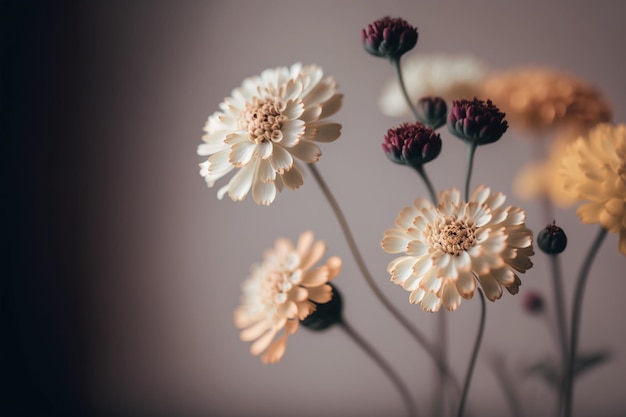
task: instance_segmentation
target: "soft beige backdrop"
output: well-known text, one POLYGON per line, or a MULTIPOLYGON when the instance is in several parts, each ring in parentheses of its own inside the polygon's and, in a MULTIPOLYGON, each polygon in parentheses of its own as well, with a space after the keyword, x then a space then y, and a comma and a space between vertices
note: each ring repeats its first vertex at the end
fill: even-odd
MULTIPOLYGON (((278 236, 293 238, 308 228, 327 242, 328 252, 344 258, 344 271, 335 281, 345 296, 345 317, 373 343, 407 381, 424 416, 433 390, 433 370, 423 352, 379 304, 359 274, 336 221, 315 182, 308 175, 301 190, 281 193, 270 207, 257 207, 249 197, 245 202, 220 201, 199 175, 197 150, 204 121, 245 77, 257 74, 265 68, 301 62, 318 64, 337 80, 346 102, 335 119, 344 125, 340 140, 323 146, 320 168, 344 210, 367 262, 385 294, 424 332, 433 336, 435 317, 408 303, 408 293, 390 283, 385 268, 391 257, 380 250, 380 238, 399 210, 426 192, 413 171, 389 163, 379 148, 385 131, 401 121, 381 116, 376 103, 382 84, 393 74, 388 64, 365 53, 360 43, 361 27, 386 15, 403 17, 419 28, 419 52, 470 52, 495 69, 538 64, 569 71, 597 85, 614 105, 616 122, 626 121, 626 61, 623 56, 624 8, 622 1, 579 2, 427 1, 271 1, 100 3, 89 6, 84 13, 84 41, 89 47, 90 89, 95 105, 86 112, 90 138, 97 144, 97 156, 92 161, 94 191, 88 202, 88 263, 92 276, 89 294, 92 329, 88 387, 92 400, 101 410, 182 415, 232 416, 401 416, 404 412, 400 399, 381 371, 337 328, 318 335, 303 330, 290 339, 286 355, 279 364, 266 367, 248 353, 249 344, 240 342, 231 317, 249 267, 278 236)), ((510 410, 488 364, 495 355, 505 355, 523 402, 524 416, 539 416, 552 412, 552 394, 544 382, 523 375, 524 365, 555 352, 553 336, 539 319, 526 315, 520 308, 524 293, 532 288, 551 295, 545 259, 540 254, 535 257, 536 267, 524 276, 520 294, 488 304, 486 332, 468 402, 475 416, 505 416, 510 410)), ((576 416, 617 416, 626 414, 623 303, 625 257, 618 255, 616 235, 610 235, 595 263, 585 299, 581 351, 606 348, 614 354, 611 362, 584 375, 576 389, 576 416)), ((530 154, 529 143, 512 130, 498 143, 478 150, 473 184, 483 182, 508 194, 510 202, 527 209, 529 225, 535 232, 545 225, 537 205, 518 201, 509 190, 514 174, 530 154)), ((465 371, 478 322, 479 300, 471 300, 449 316, 451 364, 461 377, 465 371)), ((595 227, 580 225, 573 211, 558 211, 557 219, 571 238, 564 265, 568 304, 571 300, 574 275, 595 227)), ((444 131, 444 148, 440 158, 427 167, 436 188, 462 185, 465 151, 463 145, 444 131)))

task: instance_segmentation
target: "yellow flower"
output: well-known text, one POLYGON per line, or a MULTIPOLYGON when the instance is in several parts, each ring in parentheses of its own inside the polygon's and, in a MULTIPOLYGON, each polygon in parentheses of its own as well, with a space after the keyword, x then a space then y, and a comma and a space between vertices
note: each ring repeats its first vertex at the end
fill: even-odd
POLYGON ((484 84, 484 96, 488 97, 506 113, 507 119, 512 127, 529 131, 535 134, 542 133, 556 127, 576 127, 586 129, 594 126, 599 123, 611 121, 612 115, 612 109, 603 96, 597 89, 585 82, 570 75, 549 69, 539 68, 523 68, 499 73, 493 73, 486 77, 484 84))
POLYGON ((285 352, 288 335, 296 332, 299 327, 299 322, 315 311, 316 306, 313 302, 320 304, 330 301, 332 296, 332 287, 326 283, 337 276, 341 269, 341 260, 337 257, 330 257, 324 265, 311 269, 324 255, 326 244, 322 241, 314 241, 313 233, 308 231, 301 234, 295 247, 288 239, 281 238, 276 240, 274 247, 265 253, 263 262, 252 267, 250 275, 242 285, 242 293, 239 306, 234 313, 235 325, 241 329, 240 338, 244 341, 254 341, 251 346, 251 354, 258 355, 265 352, 261 357, 262 363, 274 363, 280 360, 285 352), (281 331, 281 335, 274 340, 281 331))
POLYGON ((532 244, 532 233, 525 225, 525 212, 514 206, 503 207, 506 197, 501 193, 492 193, 486 186, 478 186, 473 192, 468 202, 462 201, 458 190, 450 189, 440 193, 439 203, 436 207, 428 200, 422 197, 415 200, 414 205, 401 211, 395 222, 395 227, 385 231, 382 247, 385 252, 406 254, 391 261, 387 268, 393 282, 400 285, 410 293, 409 299, 411 303, 418 304, 426 311, 438 311, 442 304, 447 310, 452 311, 459 307, 462 299, 471 299, 475 291, 477 279, 489 300, 494 301, 502 296, 504 286, 512 295, 517 293, 521 282, 516 272, 523 273, 533 266, 529 256, 534 254, 532 244))
POLYGON ((592 129, 588 135, 579 137, 576 141, 568 146, 562 160, 560 171, 564 181, 564 186, 573 192, 577 198, 588 201, 577 209, 577 213, 583 223, 591 224, 598 223, 612 233, 619 233, 619 251, 626 256, 626 125, 601 124, 592 129))

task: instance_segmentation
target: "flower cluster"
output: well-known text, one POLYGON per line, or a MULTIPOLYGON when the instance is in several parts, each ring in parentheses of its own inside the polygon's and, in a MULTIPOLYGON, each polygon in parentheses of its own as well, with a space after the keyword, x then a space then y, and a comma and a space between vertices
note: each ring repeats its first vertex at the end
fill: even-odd
POLYGON ((301 234, 295 247, 288 239, 277 239, 273 249, 267 251, 261 264, 253 266, 250 275, 242 285, 241 305, 235 310, 234 319, 237 327, 243 329, 239 335, 243 341, 254 341, 251 347, 251 354, 256 355, 266 352, 260 357, 264 363, 274 363, 281 359, 285 351, 288 335, 297 332, 300 320, 305 319, 315 311, 317 303, 328 303, 332 296, 332 288, 327 282, 337 276, 341 269, 341 260, 337 257, 330 257, 323 266, 312 268, 323 257, 325 250, 324 241, 314 241, 313 233, 309 231, 301 234), (274 340, 281 331, 282 335, 274 340))
POLYGON ((448 117, 448 126, 451 133, 464 140, 478 145, 482 145, 492 143, 498 140, 507 130, 508 124, 503 113, 489 100, 485 101, 475 98, 472 100, 453 100, 451 112, 448 117))
POLYGON ((442 142, 440 136, 431 129, 418 122, 411 124, 405 123, 396 128, 390 129, 384 137, 384 141, 382 145, 383 150, 390 160, 396 163, 417 167, 436 158, 440 153, 442 142))
POLYGON ((415 46, 418 40, 418 33, 417 29, 404 20, 399 18, 394 18, 386 17, 372 23, 362 30, 362 40, 365 50, 374 55, 380 57, 387 57, 391 59, 397 59, 415 46))

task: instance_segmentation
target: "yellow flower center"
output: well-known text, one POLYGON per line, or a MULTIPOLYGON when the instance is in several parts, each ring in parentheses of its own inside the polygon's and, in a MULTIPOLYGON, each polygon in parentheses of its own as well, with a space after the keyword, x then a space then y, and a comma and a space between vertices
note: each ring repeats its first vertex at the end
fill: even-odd
POLYGON ((435 223, 428 226, 427 232, 429 244, 435 248, 452 255, 457 256, 470 248, 476 244, 475 228, 473 219, 458 219, 454 216, 442 217, 436 219, 435 223))
POLYGON ((282 127, 287 120, 287 116, 283 115, 281 110, 283 106, 279 99, 268 99, 262 100, 258 98, 254 98, 251 102, 247 103, 245 110, 241 111, 240 116, 238 120, 239 128, 248 131, 248 137, 251 142, 260 143, 269 141, 278 142, 283 138, 282 127))

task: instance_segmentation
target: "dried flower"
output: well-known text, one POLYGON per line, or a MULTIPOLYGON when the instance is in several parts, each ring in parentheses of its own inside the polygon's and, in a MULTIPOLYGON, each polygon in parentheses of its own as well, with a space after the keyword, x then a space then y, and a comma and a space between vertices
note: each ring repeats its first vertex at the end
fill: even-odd
POLYGON ((440 136, 431 129, 418 122, 410 124, 405 123, 396 128, 390 129, 384 137, 384 141, 382 145, 383 150, 390 160, 396 163, 417 167, 436 158, 439 154, 441 149, 442 143, 440 136))
POLYGON ((279 362, 285 351, 288 335, 296 332, 299 326, 299 320, 303 320, 316 310, 316 304, 327 303, 332 299, 332 288, 327 282, 339 274, 341 267, 341 260, 337 257, 330 257, 324 265, 311 269, 324 256, 325 246, 323 241, 314 241, 313 233, 308 231, 301 234, 295 247, 290 240, 282 238, 275 241, 274 248, 265 252, 263 262, 252 267, 250 275, 242 285, 242 293, 239 306, 234 313, 235 325, 242 330, 240 336, 243 341, 254 341, 251 346, 251 354, 258 355, 265 352, 260 359, 265 363, 279 362), (281 330, 283 334, 274 340, 281 330))
POLYGON ((474 190, 468 202, 461 201, 459 190, 450 189, 440 193, 437 207, 424 197, 416 199, 413 206, 403 209, 395 221, 395 227, 386 230, 382 245, 384 251, 391 254, 405 253, 389 263, 387 268, 393 282, 410 292, 410 303, 419 303, 424 311, 437 311, 442 304, 450 311, 457 309, 463 298, 471 299, 475 291, 477 278, 489 300, 494 301, 501 297, 503 286, 512 294, 517 294, 521 282, 516 272, 523 273, 533 266, 529 256, 534 254, 532 244, 532 233, 525 225, 525 212, 513 206, 502 208, 506 198, 502 193, 491 193, 490 189, 481 185, 474 190))
POLYGON ((593 86, 571 75, 546 68, 523 68, 499 73, 492 73, 485 79, 484 94, 494 100, 507 115, 508 120, 513 127, 529 131, 536 134, 558 127, 574 127, 580 129, 588 129, 599 123, 608 122, 612 119, 612 110, 605 97, 593 86))
MULTIPOLYGON (((481 95, 481 82, 485 72, 485 67, 482 62, 471 56, 465 55, 413 54, 402 61, 402 70, 406 88, 411 101, 415 103, 421 98, 427 96, 440 96, 448 103, 454 99, 471 98, 481 95)), ((410 116, 411 112, 405 100, 397 78, 390 78, 383 88, 379 101, 379 107, 382 113, 388 116, 403 118, 410 116)))
POLYGON ((544 253, 553 255, 558 254, 564 251, 567 245, 567 237, 564 231, 553 222, 553 223, 546 226, 537 236, 537 245, 544 253))
POLYGON ((612 233, 619 233, 619 251, 626 256, 626 124, 617 125, 601 124, 590 131, 588 135, 580 137, 567 147, 566 151, 562 158, 561 171, 565 187, 571 190, 578 198, 588 201, 577 209, 577 213, 583 223, 591 224, 598 223, 612 233))
POLYGON ((297 189, 303 184, 303 178, 294 158, 310 163, 318 162, 322 152, 314 142, 332 142, 340 136, 341 125, 322 120, 339 111, 342 103, 342 95, 336 93, 336 83, 332 77, 323 78, 322 69, 314 65, 304 66, 295 63, 291 68, 281 67, 263 71, 260 76, 248 78, 220 104, 221 111, 214 113, 208 120, 205 126, 204 143, 198 146, 198 154, 210 157, 201 166, 200 174, 204 177, 208 186, 212 187, 216 181, 235 168, 240 168, 227 184, 218 191, 218 199, 227 193, 233 201, 243 200, 251 188, 254 201, 260 205, 269 205, 274 201, 276 194, 284 188, 297 189))
POLYGON ((485 101, 475 98, 472 100, 453 100, 451 109, 448 119, 448 126, 451 133, 460 138, 466 141, 481 145, 492 143, 498 140, 506 131, 508 127, 507 121, 504 120, 505 114, 501 112, 490 100, 485 101))
POLYGON ((436 129, 446 124, 447 114, 447 106, 445 100, 438 96, 428 96, 420 99, 417 103, 416 110, 419 121, 433 129, 436 129))
POLYGON ((401 18, 394 18, 386 17, 369 24, 367 28, 362 29, 362 40, 365 50, 374 55, 380 57, 386 57, 392 59, 397 59, 415 46, 418 40, 418 33, 417 29, 401 18))

